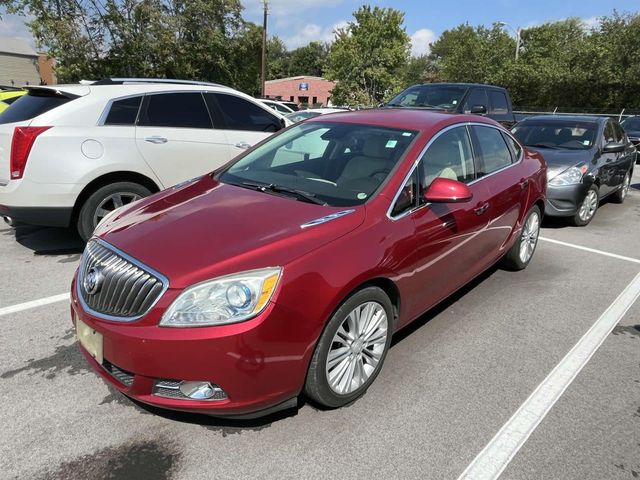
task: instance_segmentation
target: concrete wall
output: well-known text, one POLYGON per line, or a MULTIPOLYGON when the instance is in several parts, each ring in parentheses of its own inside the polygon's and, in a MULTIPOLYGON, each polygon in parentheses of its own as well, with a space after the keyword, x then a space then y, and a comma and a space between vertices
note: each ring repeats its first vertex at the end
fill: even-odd
POLYGON ((287 101, 293 101, 302 104, 306 104, 310 106, 320 104, 325 107, 327 106, 331 96, 331 91, 335 86, 335 82, 330 81, 317 77, 308 77, 301 76, 296 77, 267 81, 265 84, 265 95, 269 98, 287 101), (301 90, 301 84, 306 84, 307 90, 301 90))
POLYGON ((0 52, 0 85, 10 85, 21 86, 26 84, 35 85, 39 85, 41 82, 38 65, 38 57, 18 55, 0 52))

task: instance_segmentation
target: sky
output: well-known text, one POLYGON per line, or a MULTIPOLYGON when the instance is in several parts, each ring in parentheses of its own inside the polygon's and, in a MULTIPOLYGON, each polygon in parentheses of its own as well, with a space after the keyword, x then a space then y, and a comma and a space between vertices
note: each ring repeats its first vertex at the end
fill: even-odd
MULTIPOLYGON (((636 0, 616 0, 612 1, 594 0, 539 0, 535 1, 497 0, 452 0, 448 2, 422 0, 317 0, 269 0, 268 34, 280 37, 290 50, 305 45, 311 41, 332 41, 334 29, 345 26, 352 18, 352 13, 361 5, 367 3, 373 6, 394 8, 405 12, 405 29, 412 39, 412 54, 417 55, 428 53, 428 44, 436 39, 443 31, 466 22, 472 25, 490 25, 495 22, 506 22, 514 28, 524 28, 549 21, 559 20, 570 17, 580 17, 588 24, 593 24, 599 16, 611 15, 614 10, 636 12, 640 11, 640 2, 636 0)), ((34 43, 21 17, 3 14, 0 23, 0 36, 24 37, 33 47, 34 43)), ((241 0, 244 10, 243 16, 247 20, 262 24, 262 0, 241 0)))

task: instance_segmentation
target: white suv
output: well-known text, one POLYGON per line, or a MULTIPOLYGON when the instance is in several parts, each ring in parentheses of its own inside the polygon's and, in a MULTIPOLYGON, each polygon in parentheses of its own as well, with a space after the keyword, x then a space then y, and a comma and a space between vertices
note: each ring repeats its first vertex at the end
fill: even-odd
POLYGON ((27 87, 29 91, 0 115, 0 213, 8 222, 61 227, 76 225, 79 233, 86 240, 100 220, 115 208, 219 167, 244 150, 291 123, 284 117, 247 95, 221 85, 168 80, 122 79, 108 79, 89 84, 27 87))

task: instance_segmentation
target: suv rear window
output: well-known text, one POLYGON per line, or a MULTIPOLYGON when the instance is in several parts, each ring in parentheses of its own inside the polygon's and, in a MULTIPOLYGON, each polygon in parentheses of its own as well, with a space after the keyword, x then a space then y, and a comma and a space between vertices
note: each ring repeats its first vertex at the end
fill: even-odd
POLYGON ((142 98, 142 96, 137 96, 114 101, 104 122, 104 125, 134 125, 138 116, 138 112, 142 98))
POLYGON ((55 108, 68 102, 77 97, 68 95, 62 95, 52 91, 32 91, 27 94, 20 97, 8 108, 0 114, 0 124, 19 122, 31 119, 55 108))

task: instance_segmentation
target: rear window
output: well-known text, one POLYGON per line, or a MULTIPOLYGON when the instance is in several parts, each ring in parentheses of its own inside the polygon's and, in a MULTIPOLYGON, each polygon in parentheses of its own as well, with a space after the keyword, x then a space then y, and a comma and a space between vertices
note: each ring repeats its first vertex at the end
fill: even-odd
POLYGON ((20 97, 8 108, 0 114, 0 124, 19 122, 32 119, 42 114, 70 101, 75 97, 61 95, 54 92, 40 92, 30 91, 29 93, 20 97))

